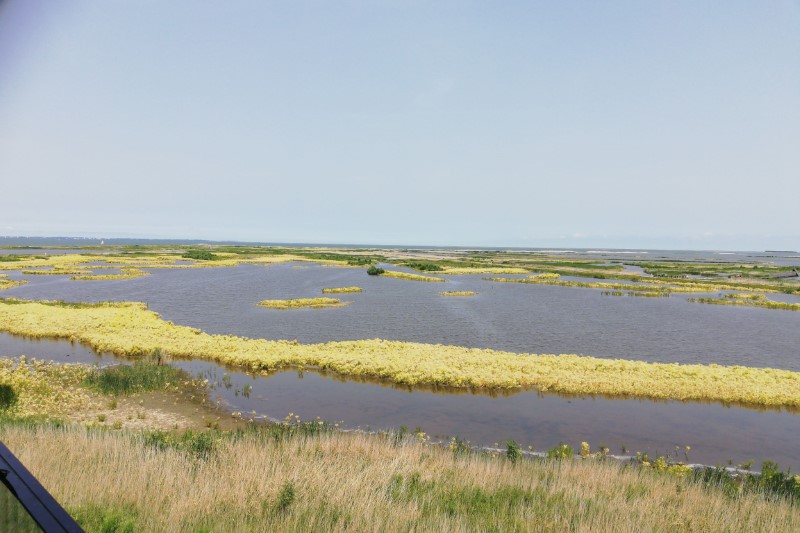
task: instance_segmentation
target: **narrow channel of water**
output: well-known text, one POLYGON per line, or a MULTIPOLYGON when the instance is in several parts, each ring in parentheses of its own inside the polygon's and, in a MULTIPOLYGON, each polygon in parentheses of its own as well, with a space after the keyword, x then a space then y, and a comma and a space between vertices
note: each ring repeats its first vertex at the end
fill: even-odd
MULTIPOLYGON (((756 410, 709 403, 573 397, 527 391, 493 397, 485 394, 438 392, 363 381, 346 380, 334 375, 323 375, 313 372, 284 371, 267 376, 254 376, 204 361, 174 361, 174 365, 208 379, 213 386, 211 394, 231 410, 278 420, 292 412, 304 419, 322 418, 348 428, 379 429, 398 428, 403 425, 411 429, 418 427, 435 438, 458 436, 477 445, 504 444, 507 439, 514 439, 524 447, 531 445, 539 452, 565 441, 577 448, 584 439, 594 447, 605 445, 614 453, 621 453, 624 445, 628 452, 675 453, 675 446, 682 448, 678 458, 684 459, 683 448, 690 445, 689 461, 725 465, 731 460, 735 465, 755 458, 757 466, 764 459, 776 460, 782 467, 800 468, 797 446, 800 436, 800 415, 785 412, 756 410)), ((79 362, 109 364, 128 361, 108 355, 100 356, 83 346, 65 341, 35 340, 0 334, 0 356, 27 355, 60 362, 79 362)))

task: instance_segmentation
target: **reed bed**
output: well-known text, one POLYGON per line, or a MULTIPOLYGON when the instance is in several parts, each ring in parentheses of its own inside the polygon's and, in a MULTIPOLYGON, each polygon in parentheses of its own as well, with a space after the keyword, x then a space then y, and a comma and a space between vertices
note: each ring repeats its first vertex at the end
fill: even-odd
POLYGON ((445 291, 438 294, 442 296, 455 297, 462 297, 473 296, 477 294, 476 292, 472 291, 445 291))
POLYGON ((416 281, 429 282, 443 282, 447 281, 443 278, 428 276, 397 271, 384 270, 384 272, 378 275, 385 277, 408 280, 416 281))
POLYGON ((281 310, 305 308, 316 308, 341 307, 349 304, 351 302, 344 302, 335 298, 305 298, 301 299, 269 300, 259 301, 258 306, 281 310))
POLYGON ((101 431, 82 428, 0 424, 0 438, 89 533, 97 531, 237 531, 445 531, 642 532, 784 532, 800 530, 800 508, 786 500, 756 492, 731 493, 684 478, 592 459, 567 459, 547 461, 513 461, 500 454, 458 453, 406 439, 353 433, 281 434, 246 432, 226 438, 214 432, 165 439, 163 434, 101 431))
POLYGON ((683 400, 710 400, 776 408, 800 408, 800 373, 775 369, 734 366, 666 364, 614 359, 602 359, 571 354, 553 355, 519 354, 492 350, 381 340, 344 341, 315 344, 245 338, 228 335, 210 335, 199 330, 166 322, 140 302, 114 305, 48 303, 0 298, 0 330, 36 338, 62 338, 85 343, 98 351, 127 356, 142 356, 159 349, 172 356, 207 359, 255 371, 267 372, 290 366, 311 367, 330 370, 346 376, 372 377, 409 385, 443 385, 465 388, 510 389, 524 387, 553 392, 683 400))
POLYGON ((363 288, 355 286, 349 287, 325 288, 322 289, 322 293, 325 294, 350 293, 358 293, 363 291, 363 288))

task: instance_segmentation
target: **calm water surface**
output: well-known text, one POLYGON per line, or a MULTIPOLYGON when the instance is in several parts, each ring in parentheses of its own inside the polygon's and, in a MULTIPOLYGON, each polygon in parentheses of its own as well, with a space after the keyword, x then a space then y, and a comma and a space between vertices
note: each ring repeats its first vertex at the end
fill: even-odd
MULTIPOLYGON (((734 364, 800 370, 800 313, 741 307, 705 305, 687 302, 688 295, 673 295, 669 298, 605 297, 600 290, 484 281, 480 275, 448 276, 447 283, 428 283, 368 276, 363 269, 329 268, 313 265, 280 264, 266 267, 249 265, 228 268, 152 270, 152 276, 128 280, 94 281, 71 281, 68 276, 9 276, 27 279, 30 284, 5 290, 2 296, 37 299, 60 299, 69 301, 142 300, 168 320, 214 333, 273 339, 295 339, 305 343, 376 338, 498 349, 521 353, 570 353, 663 362, 734 364), (322 287, 361 286, 366 292, 336 296, 353 304, 343 308, 324 309, 272 310, 255 306, 262 299, 320 297, 322 287), (437 293, 447 290, 471 290, 479 293, 473 297, 441 297, 437 293)), ((775 295, 775 300, 800 301, 798 296, 775 295)))
MULTIPOLYGON (((599 290, 488 282, 480 276, 447 276, 447 283, 425 283, 367 276, 363 269, 328 268, 316 265, 282 265, 180 270, 152 269, 152 276, 130 280, 72 281, 66 276, 10 276, 30 280, 30 284, 3 291, 2 297, 79 301, 124 300, 144 301, 167 320, 217 333, 312 342, 352 339, 379 338, 491 348, 530 353, 570 353, 670 362, 736 364, 800 370, 800 313, 689 303, 684 294, 661 298, 609 297, 599 290), (254 306, 260 299, 320 297, 322 287, 363 286, 364 293, 335 295, 353 303, 345 308, 278 311, 254 306), (476 297, 448 298, 437 295, 443 290, 475 290, 476 297)), ((175 363, 194 373, 204 373, 217 382, 225 372, 231 376, 231 388, 217 387, 214 392, 232 409, 280 419, 291 411, 305 418, 322 417, 352 427, 420 427, 431 435, 458 435, 477 444, 490 444, 510 438, 542 450, 559 442, 605 444, 618 453, 623 443, 630 451, 671 452, 675 445, 692 445, 690 460, 711 463, 771 458, 786 466, 800 467, 796 444, 800 438, 800 416, 792 413, 754 410, 713 404, 566 397, 527 391, 509 396, 436 393, 340 379, 308 372, 301 377, 294 371, 254 377, 198 360, 175 363), (247 383, 254 388, 248 397, 239 394, 247 383)), ((0 334, 0 355, 34 355, 60 361, 115 362, 112 356, 99 357, 83 346, 57 341, 32 341, 0 334)), ((776 295, 775 300, 800 301, 796 296, 776 295)))

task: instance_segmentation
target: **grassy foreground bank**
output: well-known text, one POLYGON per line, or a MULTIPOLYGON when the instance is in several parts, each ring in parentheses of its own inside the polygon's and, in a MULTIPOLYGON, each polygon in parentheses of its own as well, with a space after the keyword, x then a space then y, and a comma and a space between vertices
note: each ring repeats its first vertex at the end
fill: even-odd
POLYGON ((211 432, 173 438, 163 433, 140 433, 42 425, 0 424, 0 437, 88 531, 558 531, 705 531, 797 531, 800 527, 800 509, 784 498, 755 491, 733 492, 680 477, 593 460, 512 461, 505 457, 452 451, 415 442, 413 438, 331 432, 245 431, 224 436, 211 432))
POLYGON ((774 369, 761 369, 736 366, 661 364, 636 361, 603 359, 573 355, 523 355, 492 350, 377 340, 350 341, 303 345, 296 342, 253 339, 224 335, 213 335, 165 321, 141 303, 104 303, 96 304, 28 301, 0 298, 0 330, 36 338, 60 338, 86 343, 98 351, 138 357, 161 349, 167 355, 207 359, 256 371, 269 371, 288 366, 311 366, 332 370, 343 375, 375 377, 409 385, 424 384, 471 388, 508 388, 529 387, 556 392, 685 400, 712 400, 778 408, 800 408, 800 373, 774 369))

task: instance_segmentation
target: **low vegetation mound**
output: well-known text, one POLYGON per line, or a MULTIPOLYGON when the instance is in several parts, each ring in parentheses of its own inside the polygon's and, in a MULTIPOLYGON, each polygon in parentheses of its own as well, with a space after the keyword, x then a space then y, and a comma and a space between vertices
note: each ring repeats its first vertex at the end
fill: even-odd
POLYGON ((465 296, 473 296, 477 294, 476 292, 472 291, 447 291, 443 292, 440 292, 439 295, 444 296, 456 297, 465 296))
POLYGON ((322 293, 325 294, 348 293, 356 293, 364 291, 361 287, 353 286, 349 287, 325 288, 322 289, 322 293))
POLYGON ((286 299, 284 300, 266 300, 260 301, 257 305, 268 308, 281 310, 303 308, 314 308, 337 307, 341 307, 349 304, 349 302, 342 302, 340 299, 323 297, 321 298, 286 299))
POLYGON ((428 276, 397 271, 387 271, 382 272, 381 276, 385 277, 408 280, 416 281, 429 282, 443 282, 447 281, 443 278, 428 276))

